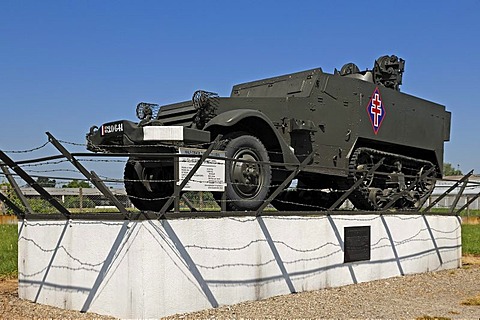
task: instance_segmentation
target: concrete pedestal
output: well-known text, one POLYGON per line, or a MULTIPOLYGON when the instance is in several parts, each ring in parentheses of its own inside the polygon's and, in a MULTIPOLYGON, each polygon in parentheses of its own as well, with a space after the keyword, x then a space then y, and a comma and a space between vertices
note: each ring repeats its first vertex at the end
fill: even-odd
POLYGON ((262 299, 278 295, 344 285, 409 274, 461 267, 461 220, 454 216, 425 216, 419 215, 341 215, 305 217, 253 217, 206 219, 127 221, 100 221, 70 220, 66 221, 30 220, 19 221, 19 296, 35 302, 70 309, 106 314, 122 318, 157 318, 177 313, 189 312, 251 300, 262 299), (352 227, 369 227, 369 242, 367 249, 371 259, 345 263, 345 229, 352 227))

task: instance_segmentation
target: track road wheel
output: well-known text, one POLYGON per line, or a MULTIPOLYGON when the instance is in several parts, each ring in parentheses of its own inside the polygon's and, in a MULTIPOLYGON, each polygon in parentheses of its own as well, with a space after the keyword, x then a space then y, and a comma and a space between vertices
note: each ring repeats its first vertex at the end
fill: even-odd
POLYGON ((435 186, 435 181, 436 171, 432 171, 428 176, 423 179, 420 179, 426 169, 427 168, 423 167, 418 171, 418 181, 416 181, 416 185, 411 194, 414 194, 416 200, 412 207, 415 209, 420 209, 421 205, 423 205, 427 199, 432 193, 435 186))
MULTIPOLYGON (((159 212, 161 209, 168 199, 173 193, 173 169, 162 167, 145 167, 141 162, 134 160, 129 160, 125 166, 124 177, 124 182, 126 191, 133 205, 140 210, 145 211, 152 211, 159 212)), ((173 208, 173 204, 168 208, 169 209, 173 208)))
POLYGON ((349 184, 352 185, 358 180, 364 177, 363 181, 357 189, 353 191, 349 197, 349 199, 355 207, 360 210, 368 210, 370 211, 379 210, 377 199, 378 193, 375 189, 371 192, 369 190, 373 184, 374 178, 374 174, 367 175, 367 173, 374 164, 373 156, 362 148, 360 148, 355 150, 350 159, 349 168, 349 184))
POLYGON ((271 183, 272 174, 271 165, 257 162, 268 162, 269 158, 267 150, 260 140, 253 136, 245 134, 241 135, 237 134, 233 134, 231 139, 227 142, 224 149, 227 158, 233 158, 234 160, 226 162, 226 188, 227 208, 234 211, 255 210, 259 208, 268 196, 271 183), (241 162, 236 160, 252 161, 250 162, 241 162))

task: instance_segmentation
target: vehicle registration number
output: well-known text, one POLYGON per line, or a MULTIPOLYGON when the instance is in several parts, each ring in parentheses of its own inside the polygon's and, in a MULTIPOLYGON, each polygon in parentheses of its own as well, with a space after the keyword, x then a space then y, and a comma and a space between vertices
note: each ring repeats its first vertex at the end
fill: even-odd
POLYGON ((123 122, 117 122, 119 123, 115 123, 105 124, 101 126, 101 136, 103 136, 107 134, 122 132, 124 131, 123 126, 123 122))

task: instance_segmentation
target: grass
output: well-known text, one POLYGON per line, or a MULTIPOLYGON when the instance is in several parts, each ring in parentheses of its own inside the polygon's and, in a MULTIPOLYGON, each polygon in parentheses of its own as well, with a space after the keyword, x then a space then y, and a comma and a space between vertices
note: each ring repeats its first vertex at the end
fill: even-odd
POLYGON ((462 255, 475 255, 480 256, 480 224, 462 224, 462 255))
POLYGON ((0 279, 4 279, 13 278, 17 277, 17 266, 18 248, 17 244, 18 240, 18 234, 17 225, 7 224, 0 224, 0 279))
MULTIPOLYGON (((476 209, 469 209, 468 213, 466 209, 460 213, 460 216, 464 217, 468 215, 474 217, 480 217, 480 210, 476 209)), ((451 212, 449 208, 433 208, 429 211, 433 213, 438 213, 440 214, 445 213, 449 213, 451 212)), ((458 210, 459 208, 455 209, 458 210)))

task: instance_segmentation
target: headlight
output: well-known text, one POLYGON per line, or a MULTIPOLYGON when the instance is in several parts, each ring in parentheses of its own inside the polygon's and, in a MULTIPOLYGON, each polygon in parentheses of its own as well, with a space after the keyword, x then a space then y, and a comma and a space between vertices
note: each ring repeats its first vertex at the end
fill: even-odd
POLYGON ((158 107, 158 104, 154 104, 142 102, 138 104, 136 108, 136 114, 139 119, 142 120, 148 117, 149 115, 151 119, 153 113, 152 108, 154 107, 158 107))

